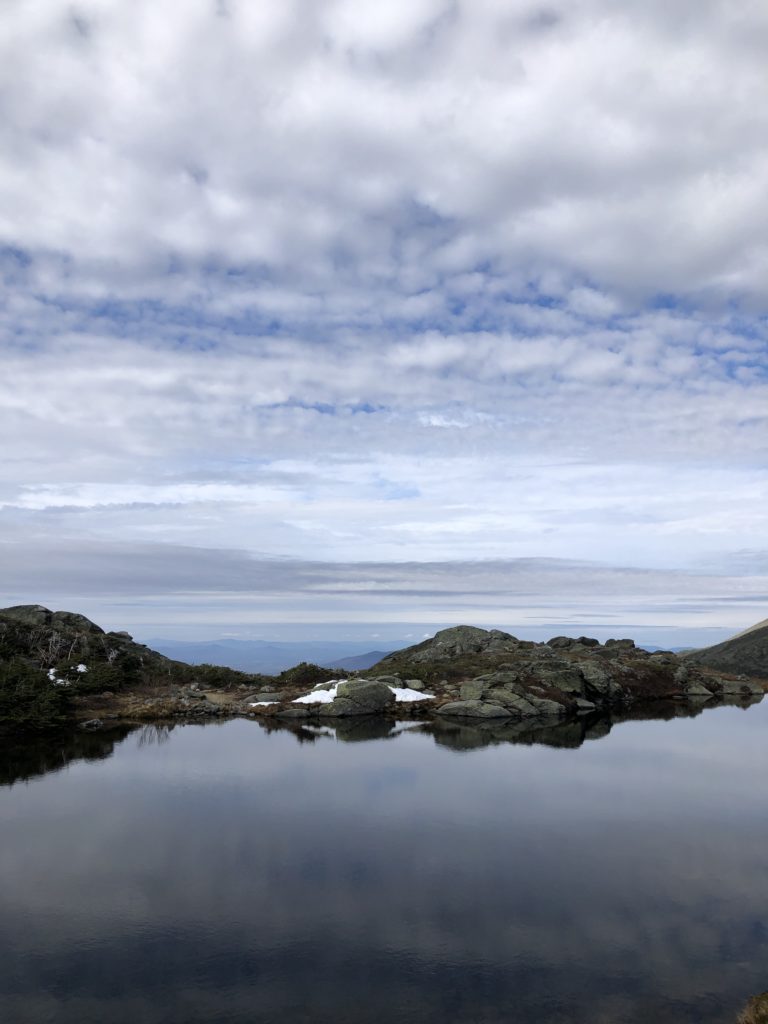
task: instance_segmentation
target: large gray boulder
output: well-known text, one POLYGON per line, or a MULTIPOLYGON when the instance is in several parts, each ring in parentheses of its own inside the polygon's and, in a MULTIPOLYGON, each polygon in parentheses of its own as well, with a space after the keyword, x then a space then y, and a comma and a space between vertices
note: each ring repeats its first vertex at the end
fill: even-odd
POLYGON ((537 682, 549 687, 574 695, 582 695, 584 691, 584 680, 578 668, 567 665, 556 665, 539 671, 537 675, 537 682))
POLYGON ((694 681, 687 684, 684 691, 686 696, 690 699, 705 700, 709 699, 713 696, 712 692, 700 683, 694 681))
POLYGON ((615 679, 611 671, 605 665, 586 659, 579 662, 579 670, 586 684, 584 696, 592 697, 598 701, 619 697, 622 693, 622 688, 615 679))
POLYGON ((487 681, 478 678, 463 682, 460 687, 461 701, 480 700, 483 696, 488 687, 487 681))
POLYGON ((533 706, 537 714, 544 716, 559 716, 565 714, 567 710, 566 706, 550 699, 535 696, 531 694, 527 699, 533 706))
POLYGON ((499 719, 512 717, 511 712, 505 708, 495 704, 479 700, 462 700, 448 703, 435 710, 439 714, 451 717, 484 718, 488 719, 493 718, 499 719))
POLYGON ((540 713, 528 696, 524 696, 507 687, 495 687, 488 691, 488 702, 503 707, 516 717, 524 718, 534 716, 540 713))
POLYGON ((378 714, 395 704, 396 700, 394 693, 386 683, 375 680, 363 680, 355 679, 338 684, 336 698, 330 703, 319 706, 319 714, 324 717, 339 717, 378 714))

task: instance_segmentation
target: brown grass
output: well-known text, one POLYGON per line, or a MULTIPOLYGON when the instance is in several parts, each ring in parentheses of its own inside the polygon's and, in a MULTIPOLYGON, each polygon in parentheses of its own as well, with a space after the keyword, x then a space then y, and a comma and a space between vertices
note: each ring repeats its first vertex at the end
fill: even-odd
POLYGON ((752 998, 738 1017, 736 1024, 768 1024, 768 991, 752 998))

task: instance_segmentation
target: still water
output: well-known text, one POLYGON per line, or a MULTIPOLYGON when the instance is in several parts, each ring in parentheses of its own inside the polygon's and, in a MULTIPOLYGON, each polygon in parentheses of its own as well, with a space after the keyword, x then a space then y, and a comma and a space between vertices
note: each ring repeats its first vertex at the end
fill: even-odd
POLYGON ((267 729, 252 721, 91 734, 0 750, 0 1020, 14 1024, 195 1024, 199 1022, 312 1022, 316 1024, 497 1024, 732 1024, 749 995, 768 989, 768 701, 750 708, 725 707, 674 720, 578 723, 533 734, 358 722, 343 730, 267 729))

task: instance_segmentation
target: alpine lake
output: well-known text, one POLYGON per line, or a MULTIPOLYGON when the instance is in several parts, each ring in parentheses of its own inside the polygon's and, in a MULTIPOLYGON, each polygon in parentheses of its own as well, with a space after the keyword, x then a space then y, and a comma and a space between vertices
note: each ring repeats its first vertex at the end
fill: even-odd
POLYGON ((585 717, 553 726, 492 728, 430 722, 340 721, 337 726, 263 723, 242 719, 206 724, 124 726, 2 745, 0 763, 0 1020, 13 1024, 247 1024, 284 1021, 325 1024, 734 1024, 747 998, 768 988, 768 699, 750 706, 660 709, 636 718, 585 717))

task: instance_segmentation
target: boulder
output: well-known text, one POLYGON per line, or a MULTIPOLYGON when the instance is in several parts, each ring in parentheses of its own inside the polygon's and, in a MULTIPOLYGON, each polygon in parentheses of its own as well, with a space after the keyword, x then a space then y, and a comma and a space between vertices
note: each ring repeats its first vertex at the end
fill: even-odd
POLYGON ((535 709, 537 714, 549 716, 556 716, 565 714, 567 710, 566 706, 550 699, 529 695, 528 699, 535 709))
POLYGON ((343 717, 361 715, 370 715, 371 711, 347 698, 343 698, 336 697, 332 702, 316 706, 315 710, 319 716, 326 718, 343 717))
POLYGON ((714 693, 698 682, 689 682, 685 687, 685 695, 690 698, 697 699, 708 699, 712 697, 714 693))
POLYGON ((546 642, 548 647, 555 649, 566 649, 572 647, 576 641, 572 638, 564 636, 557 636, 552 638, 546 642))
POLYGON ((536 716, 539 712, 528 696, 524 696, 506 687, 494 687, 488 691, 488 702, 503 707, 517 717, 525 717, 536 716))
POLYGON ((584 680, 578 668, 568 665, 548 667, 537 673, 537 681, 548 687, 563 691, 564 693, 582 695, 584 688, 584 680))
POLYGON ((575 703, 577 709, 579 713, 592 711, 596 709, 597 705, 590 701, 583 698, 576 698, 575 703))
POLYGON ((463 682, 460 687, 460 696, 462 701, 480 700, 487 688, 486 682, 481 679, 474 679, 463 682))
POLYGON ((437 709, 438 714, 450 716, 472 718, 495 718, 499 719, 512 717, 510 711, 498 705, 478 700, 462 700, 446 704, 437 709))
POLYGON ((395 695, 387 684, 378 680, 367 680, 355 679, 338 684, 335 699, 328 704, 320 705, 318 713, 324 717, 340 717, 352 715, 367 715, 380 713, 396 703, 395 695))
POLYGON ((586 684, 585 691, 585 696, 599 701, 619 697, 622 692, 622 688, 614 679, 610 670, 600 663, 589 660, 584 660, 579 662, 578 668, 586 684))

